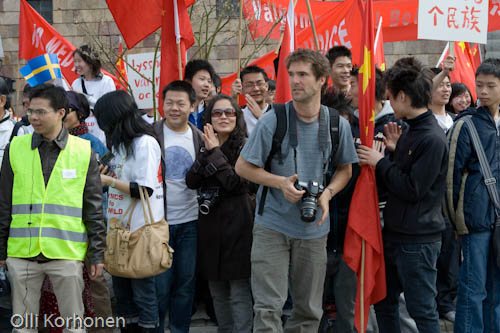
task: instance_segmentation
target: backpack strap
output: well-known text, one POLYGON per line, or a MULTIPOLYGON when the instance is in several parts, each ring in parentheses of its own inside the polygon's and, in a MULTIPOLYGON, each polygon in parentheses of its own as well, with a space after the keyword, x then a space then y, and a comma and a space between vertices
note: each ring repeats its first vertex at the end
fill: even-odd
POLYGON ((337 110, 329 107, 330 123, 330 132, 332 148, 329 161, 329 165, 328 169, 329 171, 326 178, 328 183, 333 175, 334 169, 334 157, 338 149, 340 138, 339 140, 340 132, 339 128, 340 124, 340 116, 337 110))
MULTIPOLYGON (((271 171, 271 162, 274 156, 274 155, 278 154, 279 163, 283 165, 283 159, 281 145, 287 130, 287 124, 286 109, 285 104, 274 104, 273 106, 276 116, 277 120, 277 124, 276 129, 273 135, 272 142, 271 150, 266 160, 265 164, 264 169, 269 172, 271 171)), ((264 185, 259 203, 258 214, 262 215, 266 198, 267 197, 268 187, 264 185)))
POLYGON ((81 81, 82 91, 85 95, 88 95, 88 93, 84 83, 84 79, 85 78, 81 77, 81 81))
POLYGON ((493 175, 487 158, 482 144, 475 126, 471 119, 471 115, 464 118, 464 121, 468 128, 471 135, 471 139, 479 161, 481 173, 484 179, 484 184, 485 184, 490 197, 491 202, 494 204, 496 217, 499 218, 500 216, 500 200, 496 183, 496 179, 493 175))

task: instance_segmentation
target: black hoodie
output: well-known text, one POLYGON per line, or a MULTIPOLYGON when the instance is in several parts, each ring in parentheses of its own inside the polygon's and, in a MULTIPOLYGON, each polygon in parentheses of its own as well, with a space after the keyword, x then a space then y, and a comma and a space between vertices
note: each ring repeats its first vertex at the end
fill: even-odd
POLYGON ((388 200, 384 212, 384 239, 392 241, 416 243, 432 242, 441 240, 441 231, 446 227, 441 209, 441 204, 445 190, 448 156, 448 149, 445 134, 438 124, 430 109, 428 111, 412 119, 406 120, 409 129, 403 133, 399 139, 394 153, 381 159, 376 166, 376 177, 384 183, 388 196, 388 200))

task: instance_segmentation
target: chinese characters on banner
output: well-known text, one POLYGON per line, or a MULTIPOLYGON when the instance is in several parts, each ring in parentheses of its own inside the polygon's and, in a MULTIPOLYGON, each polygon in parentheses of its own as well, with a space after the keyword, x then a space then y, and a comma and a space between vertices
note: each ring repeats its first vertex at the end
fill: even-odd
POLYGON ((419 0, 418 17, 418 39, 461 41, 486 44, 487 39, 488 21, 488 0, 419 0))

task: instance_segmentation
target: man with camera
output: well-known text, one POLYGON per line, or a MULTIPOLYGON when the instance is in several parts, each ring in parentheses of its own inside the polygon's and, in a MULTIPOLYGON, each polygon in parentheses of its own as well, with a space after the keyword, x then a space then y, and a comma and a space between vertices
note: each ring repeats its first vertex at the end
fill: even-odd
POLYGON ((251 257, 252 269, 251 281, 255 304, 254 332, 282 332, 281 311, 286 298, 289 282, 293 305, 292 315, 286 322, 285 331, 317 331, 322 313, 322 299, 327 257, 326 252, 326 241, 330 223, 323 223, 328 217, 330 199, 345 186, 351 177, 351 164, 358 162, 348 122, 341 117, 338 121, 338 142, 333 149, 330 130, 330 110, 320 104, 321 91, 329 72, 329 62, 324 56, 311 50, 300 49, 289 56, 286 61, 293 100, 285 104, 287 129, 276 154, 271 154, 270 164, 266 162, 276 142, 274 134, 279 127, 278 112, 279 104, 263 115, 244 147, 236 165, 236 170, 239 175, 263 186, 259 189, 257 206, 262 206, 256 214, 251 257), (336 170, 329 182, 326 173, 332 163, 336 170), (267 199, 262 205, 264 188, 269 188, 267 199))

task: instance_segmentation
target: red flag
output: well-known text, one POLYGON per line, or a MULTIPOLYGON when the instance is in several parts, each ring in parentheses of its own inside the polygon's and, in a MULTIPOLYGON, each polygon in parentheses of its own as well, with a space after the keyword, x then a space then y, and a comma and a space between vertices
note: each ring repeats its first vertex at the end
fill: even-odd
MULTIPOLYGON (((374 168, 365 164, 361 169, 361 173, 357 181, 351 203, 344 245, 344 259, 348 266, 355 271, 358 279, 356 303, 355 308, 355 326, 359 332, 366 332, 366 327, 370 305, 382 300, 386 295, 385 269, 377 191, 374 168)), ((375 102, 375 66, 373 53, 374 49, 374 39, 373 0, 367 0, 365 4, 362 43, 363 62, 359 72, 359 112, 360 136, 363 145, 372 147, 374 134, 375 102)), ((362 0, 358 0, 363 7, 362 0)))
POLYGON ((120 42, 118 50, 118 59, 116 63, 117 72, 115 73, 120 85, 117 89, 126 90, 128 85, 128 80, 125 63, 124 63, 122 58, 123 54, 123 45, 121 40, 120 38, 120 42))
POLYGON ((287 15, 283 40, 280 50, 277 75, 275 97, 275 103, 286 103, 292 99, 288 71, 286 67, 286 59, 290 53, 292 53, 295 49, 294 19, 294 5, 293 0, 290 0, 287 15))
MULTIPOLYGON (((109 9, 129 49, 133 48, 139 42, 161 27, 164 13, 163 12, 164 8, 161 0, 149 0, 145 1, 129 0, 106 0, 109 9)), ((187 8, 194 3, 194 0, 185 0, 184 2, 187 8)))
MULTIPOLYGON (((160 85, 159 90, 172 81, 180 79, 186 63, 186 50, 194 44, 194 37, 190 20, 184 0, 163 0, 163 15, 161 41, 160 85), (177 44, 180 46, 181 67, 179 70, 179 57, 177 44)), ((161 101, 159 107, 160 114, 163 116, 163 101, 161 101)))
MULTIPOLYGON (((478 44, 476 44, 476 48, 471 48, 469 42, 449 42, 454 44, 454 56, 456 57, 455 64, 455 69, 450 74, 450 81, 453 83, 457 82, 465 84, 469 89, 474 100, 476 100, 475 77, 475 73, 478 65, 477 61, 480 56, 478 48, 478 44)), ((449 50, 447 45, 441 57, 444 60, 449 54, 449 50)))
POLYGON ((386 70, 386 66, 384 48, 384 44, 383 31, 381 26, 382 20, 382 18, 380 18, 380 22, 377 30, 377 34, 375 42, 375 51, 374 58, 375 64, 380 70, 384 71, 386 70))
POLYGON ((455 56, 456 58, 454 71, 450 72, 450 78, 452 82, 460 82, 464 84, 468 87, 471 92, 473 98, 476 100, 475 77, 476 68, 475 68, 471 50, 470 49, 470 44, 467 42, 455 42, 455 56))
MULTIPOLYGON (((73 53, 76 48, 67 40, 61 35, 41 16, 24 0, 20 0, 19 31, 19 58, 27 60, 46 53, 57 54, 62 74, 70 86, 73 81, 79 77, 74 70, 73 57, 73 53)), ((102 69, 102 72, 112 78, 116 86, 118 82, 117 78, 113 75, 102 69)))

